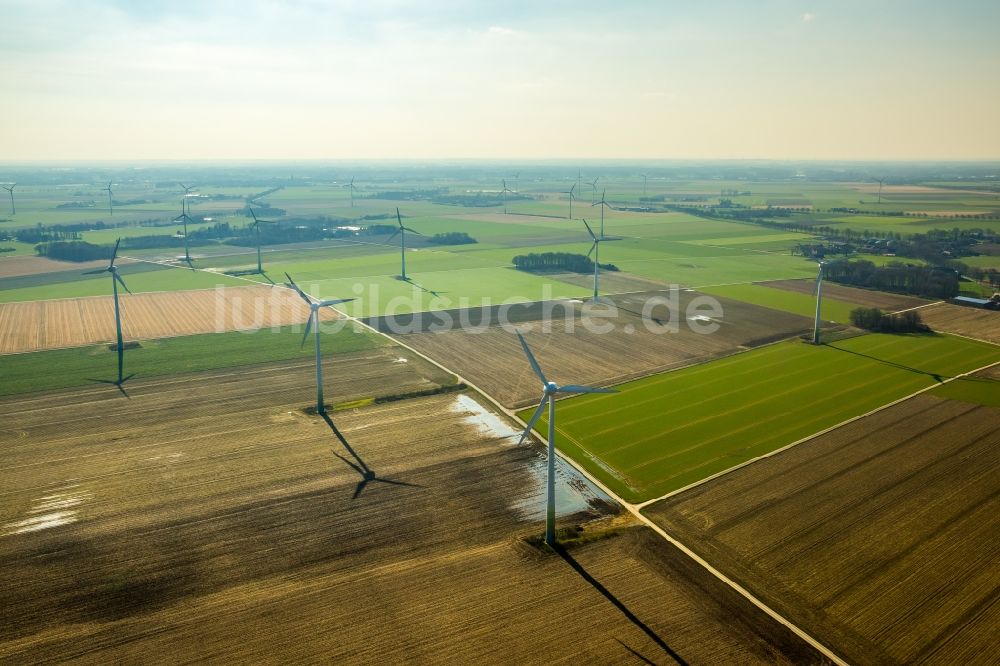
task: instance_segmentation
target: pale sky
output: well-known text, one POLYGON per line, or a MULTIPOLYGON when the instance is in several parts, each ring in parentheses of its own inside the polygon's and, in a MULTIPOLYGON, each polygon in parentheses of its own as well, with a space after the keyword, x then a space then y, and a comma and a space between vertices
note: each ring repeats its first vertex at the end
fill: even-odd
POLYGON ((770 0, 720 2, 499 0, 487 2, 415 0, 174 1, 170 2, 0 0, 0 160, 384 159, 739 158, 808 159, 1000 159, 1000 1, 770 0))

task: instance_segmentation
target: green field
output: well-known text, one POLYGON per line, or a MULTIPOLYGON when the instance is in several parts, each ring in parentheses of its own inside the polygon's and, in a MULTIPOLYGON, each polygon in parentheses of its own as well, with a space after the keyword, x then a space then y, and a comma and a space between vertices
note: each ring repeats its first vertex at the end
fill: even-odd
MULTIPOLYGON (((703 292, 770 308, 814 318, 816 301, 814 296, 755 284, 738 284, 703 288, 703 292)), ((844 324, 850 323, 850 312, 859 306, 824 296, 821 308, 821 317, 824 322, 831 321, 844 324)))
MULTIPOLYGON (((790 341, 673 372, 653 376, 618 386, 620 394, 573 397, 559 402, 557 446, 628 501, 641 502, 678 489, 963 372, 1000 360, 1000 347, 944 335, 916 335, 898 336, 871 334, 820 346, 790 341)), ((545 433, 544 418, 536 430, 545 433)), ((528 418, 532 410, 524 410, 519 416, 528 418)))
MULTIPOLYGON (((125 375, 135 373, 138 378, 198 371, 283 360, 315 358, 313 344, 301 345, 302 328, 289 326, 273 330, 269 328, 253 332, 214 333, 141 341, 141 348, 125 350, 125 375)), ((0 369, 4 378, 0 385, 0 396, 86 385, 99 381, 116 379, 117 355, 105 345, 0 356, 0 369)), ((349 326, 320 336, 324 355, 365 350, 388 343, 384 338, 361 328, 356 330, 349 326)))

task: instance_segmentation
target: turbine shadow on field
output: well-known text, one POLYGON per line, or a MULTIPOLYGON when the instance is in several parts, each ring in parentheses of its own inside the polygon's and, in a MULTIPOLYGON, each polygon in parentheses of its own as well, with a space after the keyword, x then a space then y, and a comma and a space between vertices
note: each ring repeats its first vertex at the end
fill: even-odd
POLYGON ((136 375, 134 373, 125 377, 120 381, 100 379, 87 379, 86 381, 111 385, 116 386, 123 396, 130 399, 129 395, 124 388, 123 384, 136 375))
POLYGON ((368 483, 373 481, 393 485, 420 488, 425 487, 418 484, 383 478, 379 478, 375 471, 371 469, 354 449, 350 445, 346 439, 333 422, 329 415, 324 413, 322 417, 338 439, 354 460, 353 462, 335 451, 334 455, 357 472, 362 478, 358 483, 351 499, 355 499, 361 494, 368 483))
POLYGON ((951 376, 926 371, 915 368, 867 354, 835 346, 835 344, 826 344, 825 346, 835 350, 866 358, 903 370, 932 377, 937 383, 943 383, 945 379, 951 379, 951 376))
POLYGON ((438 298, 442 293, 449 293, 437 291, 427 288, 420 284, 416 282, 410 277, 402 278, 401 279, 426 293, 428 293, 438 298))
MULTIPOLYGON (((630 621, 666 652, 676 663, 682 666, 687 666, 687 662, 650 628, 637 617, 616 597, 587 571, 580 563, 576 561, 564 547, 557 543, 553 547, 557 554, 565 561, 586 581, 614 605, 630 621)), ((643 657, 627 646, 624 646, 631 652, 645 661, 649 661, 643 657)))

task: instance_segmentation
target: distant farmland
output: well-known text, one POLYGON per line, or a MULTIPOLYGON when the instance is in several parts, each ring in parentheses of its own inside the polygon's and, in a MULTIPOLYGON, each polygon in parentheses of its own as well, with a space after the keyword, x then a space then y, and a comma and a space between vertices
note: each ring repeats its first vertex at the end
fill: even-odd
MULTIPOLYGON (((817 347, 794 340, 685 369, 646 378, 619 386, 620 394, 570 398, 559 403, 558 446, 628 501, 639 502, 673 491, 960 373, 1000 360, 1000 347, 944 335, 903 336, 867 335, 817 347)), ((544 419, 537 431, 545 432, 544 419)))

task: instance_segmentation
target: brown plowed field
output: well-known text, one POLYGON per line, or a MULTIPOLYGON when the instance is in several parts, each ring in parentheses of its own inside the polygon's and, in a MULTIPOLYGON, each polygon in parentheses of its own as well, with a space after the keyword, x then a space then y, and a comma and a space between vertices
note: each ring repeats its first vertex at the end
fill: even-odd
MULTIPOLYGON (((101 260, 85 262, 68 262, 52 260, 44 257, 30 256, 17 256, 15 257, 0 258, 0 278, 6 278, 55 272, 74 271, 83 271, 107 267, 108 260, 101 260)), ((121 258, 116 261, 120 265, 133 262, 131 259, 121 258)))
MULTIPOLYGON (((661 332, 664 328, 642 317, 644 304, 661 293, 632 294, 612 297, 618 308, 618 318, 594 323, 615 327, 610 333, 587 329, 580 320, 582 304, 567 302, 572 314, 572 332, 564 326, 565 316, 561 306, 555 309, 550 332, 541 331, 541 305, 511 309, 510 320, 521 328, 525 323, 534 327, 524 335, 539 361, 556 382, 600 385, 634 378, 726 355, 741 348, 788 337, 809 329, 810 321, 806 318, 718 297, 724 313, 717 331, 710 334, 696 333, 689 327, 684 315, 689 302, 700 294, 685 291, 680 293, 680 323, 678 332, 661 332)), ((397 339, 447 366, 509 407, 520 407, 537 401, 540 389, 514 333, 495 324, 478 332, 468 332, 457 325, 445 332, 426 332, 397 335, 397 339)), ((666 320, 665 310, 657 309, 650 313, 666 320)), ((434 326, 433 318, 428 318, 422 328, 427 330, 434 326)), ((385 322, 372 322, 385 330, 385 322)), ((470 323, 474 326, 480 321, 473 317, 470 323)))
MULTIPOLYGON (((296 294, 287 289, 255 286, 192 291, 122 294, 120 298, 123 330, 125 339, 151 339, 203 333, 256 329, 282 325, 304 323, 310 311, 296 294)), ((100 342, 113 342, 115 335, 113 296, 7 303, 0 304, 0 354, 89 345, 100 342)), ((322 314, 324 320, 336 318, 337 314, 327 307, 322 314)))
POLYGON ((924 322, 934 330, 961 335, 1000 344, 1000 312, 943 303, 919 310, 924 322))
MULTIPOLYGON (((926 305, 932 301, 916 297, 844 286, 827 281, 823 285, 823 295, 861 307, 874 308, 890 311, 897 311, 926 305)), ((815 281, 811 279, 794 279, 763 282, 757 283, 764 286, 813 295, 815 281)))
MULTIPOLYGON (((29 663, 75 660, 93 664, 150 662, 311 663, 675 663, 675 656, 690 663, 816 663, 816 654, 646 530, 632 528, 564 555, 541 555, 519 539, 542 528, 522 507, 539 507, 541 457, 535 447, 511 445, 468 396, 451 394, 393 402, 333 415, 351 449, 340 443, 325 421, 300 412, 312 400, 311 367, 292 364, 130 381, 130 400, 105 386, 0 400, 0 436, 4 453, 0 469, 0 662, 29 663), (360 486, 365 467, 376 477, 360 486)), ((351 375, 331 372, 328 393, 340 397, 357 389, 351 375)), ((611 510, 598 501, 573 522, 611 510)), ((580 479, 560 484, 560 493, 579 493, 580 479)))
POLYGON ((747 585, 770 605, 851 662, 862 664, 966 664, 995 662, 998 653, 997 628, 1000 593, 1000 409, 922 395, 649 507, 645 513, 720 569, 747 585))

